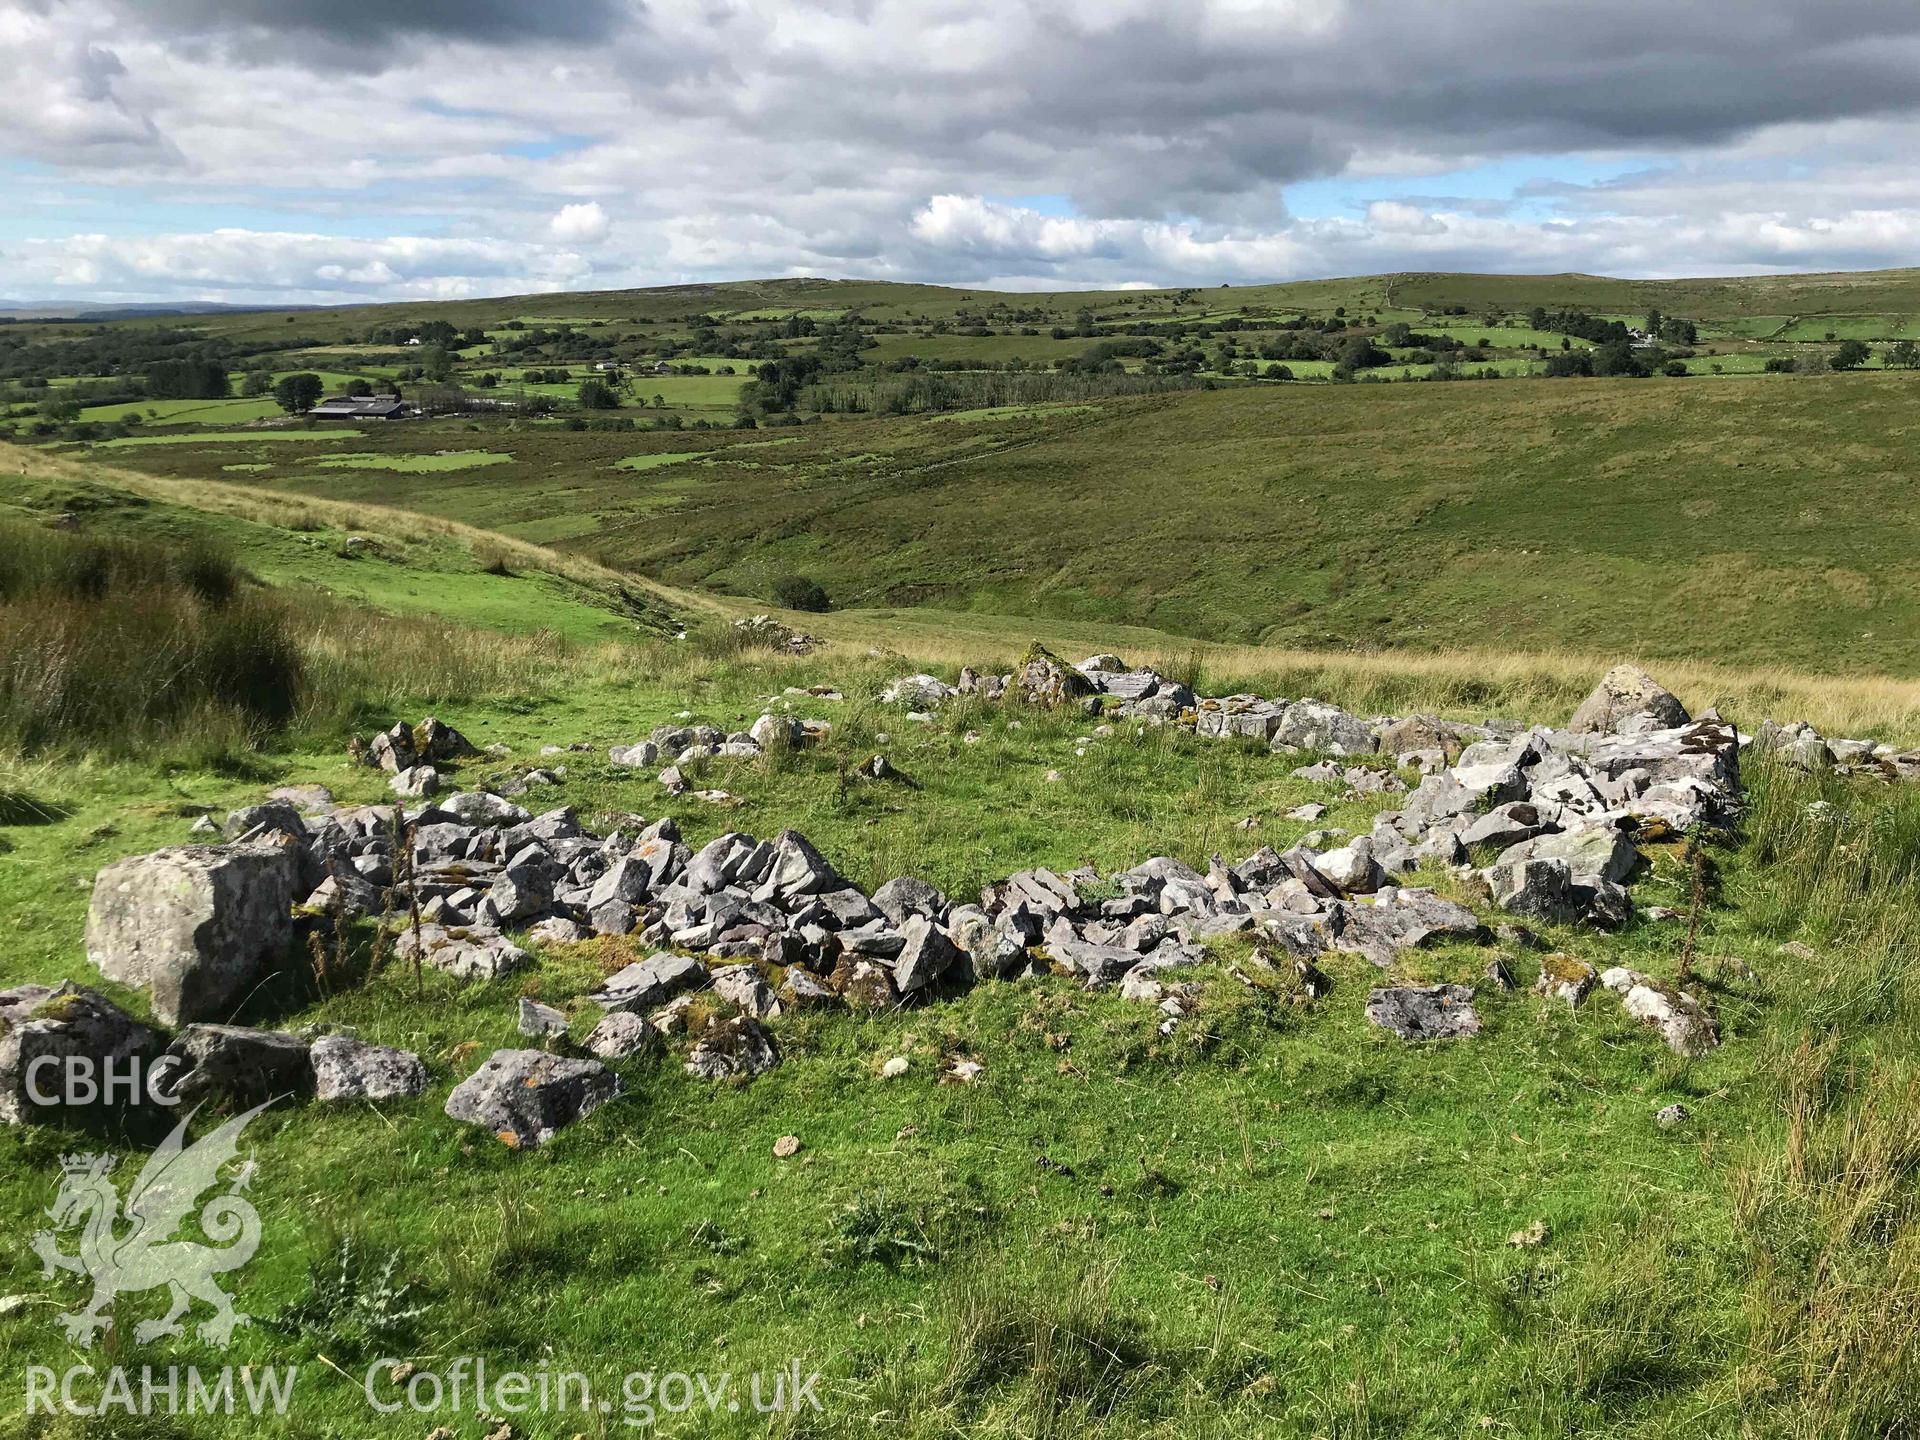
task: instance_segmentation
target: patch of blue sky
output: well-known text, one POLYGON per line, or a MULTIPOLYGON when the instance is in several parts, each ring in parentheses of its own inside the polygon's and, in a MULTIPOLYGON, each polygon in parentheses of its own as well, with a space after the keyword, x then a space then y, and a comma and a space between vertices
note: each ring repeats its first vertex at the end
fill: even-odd
POLYGON ((322 187, 274 188, 269 197, 237 198, 231 191, 210 187, 200 193, 192 182, 161 185, 97 185, 26 162, 0 162, 0 245, 48 236, 52 233, 130 235, 203 232, 221 228, 334 235, 346 238, 379 239, 398 234, 439 234, 448 227, 444 216, 419 211, 419 186, 403 181, 376 182, 348 192, 322 187))
POLYGON ((1495 213, 1511 219, 1541 221, 1565 217, 1557 198, 1568 189, 1585 190, 1658 167, 1658 158, 1641 155, 1605 159, 1575 154, 1522 154, 1452 171, 1408 174, 1343 175, 1300 182, 1285 187, 1289 211, 1299 218, 1348 218, 1363 214, 1369 204, 1379 201, 1399 201, 1437 210, 1454 207, 1480 213, 1495 213))
POLYGON ((559 134, 538 139, 512 142, 497 147, 498 152, 522 158, 546 159, 583 150, 595 143, 592 137, 572 134, 559 134))
POLYGON ((1068 198, 1064 194, 1036 193, 1032 194, 1010 194, 1006 195, 990 194, 984 197, 991 203, 1030 211, 1052 218, 1075 218, 1079 213, 1068 198))

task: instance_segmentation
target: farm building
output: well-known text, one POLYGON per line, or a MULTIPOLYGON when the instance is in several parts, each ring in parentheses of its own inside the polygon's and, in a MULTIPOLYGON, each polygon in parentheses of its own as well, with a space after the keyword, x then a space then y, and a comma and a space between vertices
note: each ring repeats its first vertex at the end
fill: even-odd
POLYGON ((397 394, 367 397, 331 397, 323 400, 307 412, 309 418, 319 419, 386 420, 408 418, 414 411, 397 394))

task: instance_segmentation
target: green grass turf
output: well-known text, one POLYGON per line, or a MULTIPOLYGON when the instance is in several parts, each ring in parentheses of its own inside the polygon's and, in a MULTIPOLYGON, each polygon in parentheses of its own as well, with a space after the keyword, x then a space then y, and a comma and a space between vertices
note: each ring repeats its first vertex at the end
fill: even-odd
MULTIPOLYGON (((295 1425, 194 1423, 181 1434, 425 1433, 374 1420, 319 1354, 356 1373, 376 1354, 485 1353, 497 1369, 543 1357, 610 1387, 625 1367, 752 1369, 757 1357, 798 1355, 830 1377, 815 1434, 859 1434, 879 1410, 898 1434, 1026 1433, 1050 1403, 1021 1388, 1026 1359, 956 1380, 972 1306, 1043 1317, 1084 1291, 1097 1348, 1113 1351, 1110 1386, 1074 1378, 1054 1401, 1081 1433, 1308 1433, 1356 1413, 1395 1433, 1458 1434, 1488 1416, 1512 1434, 1600 1428, 1737 1433, 1728 1377, 1742 1359, 1741 1262, 1726 1174, 1744 1144, 1776 1123, 1752 1103, 1775 997, 1767 985, 1720 984, 1715 997, 1730 1043, 1704 1062, 1681 1063, 1602 1000, 1576 1013, 1522 994, 1481 998, 1488 1031, 1471 1044, 1411 1047, 1372 1031, 1359 1016, 1372 966, 1334 956, 1335 995, 1307 1009, 1208 973, 1213 1040, 1155 1034, 1153 1011, 1056 982, 999 986, 901 1015, 783 1020, 784 1066, 749 1086, 707 1086, 662 1063, 620 1064, 627 1095, 535 1155, 514 1155, 439 1115, 446 1090, 495 1046, 517 1046, 512 1007, 526 993, 591 1023, 584 996, 629 946, 542 951, 534 971, 494 985, 463 985, 396 967, 331 997, 262 996, 246 1019, 344 1024, 427 1057, 434 1087, 419 1104, 279 1111, 253 1129, 265 1244, 235 1290, 256 1316, 301 1298, 343 1234, 376 1255, 397 1252, 426 1312, 403 1341, 368 1343, 335 1313, 294 1336, 247 1330, 228 1359, 303 1365, 295 1425), (1651 1110, 1680 1098, 1698 1119, 1672 1137, 1651 1129, 1651 1110), (987 1065, 976 1087, 937 1083, 955 1053, 987 1065), (1650 1287, 1655 1259, 1685 1265, 1686 1283, 1650 1287), (791 1132, 806 1145, 794 1162, 772 1159, 773 1138, 791 1132), (1506 1243, 1538 1219, 1550 1238, 1535 1250, 1506 1243), (856 1259, 860 1239, 895 1248, 893 1261, 856 1259), (901 1080, 878 1078, 891 1055, 911 1058, 901 1080)), ((723 828, 801 827, 862 885, 910 870, 959 893, 1022 863, 1102 864, 1286 843, 1306 826, 1274 818, 1288 805, 1329 795, 1254 749, 1129 728, 1074 755, 1086 723, 979 710, 924 727, 862 702, 885 669, 844 659, 794 667, 696 661, 646 681, 452 707, 447 719, 513 758, 469 763, 459 784, 533 764, 540 743, 590 741, 545 802, 676 815, 696 844, 723 828), (839 727, 829 749, 771 764, 713 765, 706 776, 746 802, 719 813, 605 764, 602 750, 684 710, 732 728, 786 684, 814 679, 847 685, 853 703, 800 702, 839 727), (918 786, 844 787, 838 771, 881 743, 918 786)), ((237 777, 123 767, 25 771, 17 779, 59 819, 8 828, 0 907, 13 936, 0 980, 82 976, 83 881, 110 858, 178 840, 197 807, 240 804, 271 783, 319 779, 347 798, 380 799, 382 778, 319 750, 268 751, 237 777)), ((25 1234, 50 1197, 58 1132, 0 1134, 0 1222, 25 1234)), ((1663 969, 1672 932, 1649 927, 1615 941, 1559 936, 1576 953, 1663 969)), ((1403 978, 1475 980, 1484 956, 1465 947, 1408 956, 1403 978)), ((1775 944, 1734 906, 1711 945, 1765 966, 1775 944)), ((0 1367, 40 1363, 46 1329, 39 1313, 0 1332, 0 1367)), ((22 1251, 0 1262, 0 1289, 43 1294, 22 1251)), ((1675 862, 1658 859, 1642 900, 1681 899, 1675 862)), ((1337 805, 1325 822, 1363 830, 1371 805, 1337 805)), ((168 1359, 214 1365, 213 1351, 192 1342, 167 1346, 168 1359)), ((1735 898, 1759 882, 1730 856, 1735 898)))
POLYGON ((474 469, 502 463, 511 463, 514 457, 510 454, 483 450, 456 450, 418 455, 387 455, 374 452, 350 452, 319 457, 312 462, 324 468, 380 470, 407 473, 433 473, 474 469))
MULTIPOLYGON (((1908 1180, 1897 1178, 1854 1250, 1822 1251, 1819 1205, 1870 1152, 1832 1151, 1820 1110, 1912 1051, 1895 969, 1872 973, 1873 935, 1836 922, 1834 895, 1880 895, 1851 836, 1874 836, 1873 866, 1909 867, 1920 811, 1908 790, 1805 781, 1752 766, 1754 839, 1716 852, 1700 967, 1727 1042, 1705 1061, 1678 1061, 1604 996, 1575 1011, 1527 995, 1536 959, 1514 953, 1521 993, 1482 992, 1485 1034, 1462 1045, 1404 1046, 1360 1018, 1372 966, 1332 956, 1333 995, 1311 1007, 1231 979, 1232 944, 1205 973, 1205 1020, 1162 1038, 1151 1010, 1064 984, 996 985, 898 1015, 781 1018, 782 1068, 746 1087, 696 1083, 671 1061, 622 1063, 624 1098, 535 1154, 514 1155, 440 1115, 446 1092, 494 1047, 516 1045, 514 1002, 528 993, 590 1025, 587 991, 635 951, 620 942, 538 951, 532 971, 489 986, 388 966, 363 984, 270 986, 239 1013, 248 1022, 343 1024, 426 1057, 433 1086, 417 1104, 275 1111, 249 1131, 266 1242, 232 1288, 263 1321, 313 1294, 345 1238, 376 1260, 392 1252, 423 1313, 392 1337, 367 1337, 349 1305, 321 1303, 295 1334, 254 1326, 225 1354, 190 1340, 147 1353, 118 1335, 96 1362, 301 1365, 291 1420, 183 1419, 127 1435, 418 1436, 472 1416, 372 1417, 347 1379, 379 1354, 582 1370, 605 1395, 626 1369, 751 1370, 797 1356, 825 1373, 824 1413, 793 1433, 1023 1436, 1770 1434, 1789 1429, 1811 1387, 1796 1379, 1799 1348, 1824 1382, 1829 1340, 1791 1305, 1822 1292, 1880 1295, 1874 1257, 1904 1222, 1908 1180), (1803 1031, 1829 1055, 1825 1098, 1801 1115, 1805 1177, 1776 1192, 1767 1156, 1789 1154, 1782 1096, 1803 1031), (1847 810, 1826 890, 1777 850, 1781 825, 1816 797, 1847 810), (954 1054, 986 1066, 976 1086, 938 1083, 954 1054), (1678 1099, 1695 1115, 1680 1131, 1656 1130, 1651 1112, 1678 1099), (1775 1357, 1772 1325, 1790 1325, 1794 1351, 1775 1357), (780 1134, 802 1138, 798 1157, 772 1158, 780 1134), (1542 1244, 1508 1244, 1539 1220, 1542 1244)), ((917 873, 960 895, 1023 864, 1120 866, 1162 852, 1195 862, 1293 842, 1308 826, 1283 814, 1307 798, 1333 805, 1321 824, 1362 832, 1380 801, 1344 800, 1254 747, 1126 726, 1096 739, 1086 718, 960 704, 924 725, 871 697, 912 662, 849 645, 778 664, 691 643, 657 645, 436 707, 476 741, 510 753, 466 761, 451 778, 462 787, 558 763, 568 774, 529 802, 676 817, 695 844, 725 829, 802 828, 858 884, 917 873), (681 714, 738 729, 797 684, 836 683, 850 700, 791 702, 835 727, 822 749, 699 770, 742 802, 721 810, 606 763, 605 750, 681 714), (845 772, 883 750, 913 783, 856 785, 845 772)), ((136 765, 53 755, 0 760, 1 984, 91 976, 80 941, 89 878, 113 858, 184 840, 191 815, 255 800, 271 785, 318 780, 348 800, 382 800, 384 776, 342 764, 343 736, 317 736, 211 762, 159 755, 136 765)), ((343 588, 348 572, 405 575, 423 609, 460 618, 525 584, 423 541, 392 558, 345 559, 336 532, 300 532, 151 502, 131 505, 108 485, 1 478, 0 504, 140 534, 221 539, 267 578, 343 588)), ((0 1229, 24 1237, 42 1225, 65 1150, 130 1141, 40 1129, 0 1132, 0 1229)), ((0 1327, 0 1374, 75 1361, 47 1320, 78 1291, 48 1285, 19 1244, 0 1252, 0 1293, 29 1297, 0 1327)), ((1641 920, 1617 938, 1551 928, 1551 943, 1592 960, 1672 975, 1681 927, 1641 920)), ((1479 982, 1484 951, 1455 946, 1405 956, 1396 978, 1479 982)), ((1677 848, 1651 847, 1638 902, 1686 906, 1691 886, 1677 848)), ((1448 709, 1557 722, 1568 710, 1490 685, 1448 709)), ((920 453, 923 423, 871 427, 855 467, 920 453)), ((1896 1314, 1858 1332, 1841 1365, 1853 1377, 1909 1332, 1896 1314)), ((801 457, 772 476, 791 486, 838 436, 801 435, 762 456, 801 457)), ((617 1415, 531 1419, 529 1434, 624 1433, 617 1415)), ((1801 1433, 1895 1433, 1914 1413, 1899 1394, 1856 1425, 1801 1433)), ((366 731, 425 709, 395 688, 365 710, 366 731)), ((0 1435, 93 1436, 108 1425, 29 1426, 8 1411, 0 1435)), ((681 1421, 669 1434, 765 1433, 727 1416, 681 1421)), ((1030 416, 1004 422, 1048 444, 1063 437, 1030 416)))
POLYGON ((625 457, 613 463, 615 468, 627 471, 642 471, 674 465, 689 460, 699 458, 702 452, 659 452, 625 457))

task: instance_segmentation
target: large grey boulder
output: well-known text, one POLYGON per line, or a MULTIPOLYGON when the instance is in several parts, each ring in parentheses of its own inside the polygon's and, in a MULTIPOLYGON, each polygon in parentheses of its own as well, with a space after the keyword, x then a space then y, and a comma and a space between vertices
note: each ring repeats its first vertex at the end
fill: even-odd
POLYGON ((929 882, 910 876, 901 876, 887 881, 874 891, 871 904, 896 928, 902 928, 910 916, 918 915, 937 922, 944 917, 949 903, 946 896, 929 882))
POLYGON ((1310 859, 1314 869, 1336 889, 1344 894, 1368 894, 1379 889, 1384 879, 1383 872, 1374 855, 1372 843, 1368 837, 1359 837, 1345 845, 1325 852, 1310 859))
POLYGON ((597 1061, 559 1057, 540 1050, 497 1050, 479 1069, 453 1090, 443 1109, 451 1119, 484 1127, 510 1148, 529 1149, 549 1142, 560 1129, 589 1115, 620 1093, 620 1078, 597 1061))
POLYGON ((441 778, 437 769, 430 765, 416 764, 394 774, 388 782, 390 791, 404 798, 430 798, 438 793, 441 778))
POLYGON ((653 871, 647 860, 628 854, 618 859, 595 880, 586 903, 588 911, 594 911, 605 905, 620 905, 631 906, 646 898, 653 884, 653 871))
POLYGON ((401 720, 384 733, 375 736, 367 751, 370 762, 392 773, 404 771, 416 765, 420 758, 416 748, 412 728, 401 720))
POLYGON ((1829 743, 1806 722, 1793 722, 1784 726, 1766 719, 1754 737, 1754 745, 1757 750, 1771 754, 1790 767, 1810 771, 1824 771, 1833 768, 1836 763, 1836 755, 1829 743))
POLYGON ((1244 737, 1271 744, 1285 710, 1284 702, 1265 701, 1252 697, 1228 697, 1224 700, 1207 702, 1208 708, 1200 709, 1195 718, 1195 735, 1211 738, 1244 737))
POLYGON ((782 1008, 772 989, 750 963, 717 967, 711 973, 711 987, 713 994, 723 1001, 733 1004, 740 1012, 758 1018, 778 1015, 782 1008))
POLYGON ((173 1068, 168 1077, 168 1089, 184 1103, 195 1104, 213 1095, 252 1103, 285 1094, 303 1094, 310 1083, 309 1041, 293 1034, 220 1024, 198 1023, 183 1028, 166 1051, 173 1068))
POLYGON ((1565 862, 1575 882, 1591 884, 1596 878, 1616 882, 1624 881, 1639 861, 1639 853, 1622 833, 1611 826, 1595 826, 1580 831, 1543 835, 1514 844, 1500 854, 1495 865, 1506 866, 1529 860, 1556 859, 1565 862))
POLYGON ((1497 863, 1485 872, 1493 900, 1504 911, 1548 923, 1570 921, 1580 913, 1578 899, 1574 892, 1572 873, 1566 861, 1558 858, 1524 858, 1508 863, 1497 863))
POLYGON ((348 1035, 328 1035, 314 1041, 309 1053, 316 1099, 325 1103, 361 1099, 377 1101, 415 1098, 425 1091, 428 1078, 426 1068, 419 1056, 403 1050, 370 1044, 348 1035))
POLYGON ((1369 1022, 1410 1041, 1477 1036, 1482 1025, 1473 1004, 1474 992, 1468 987, 1451 983, 1425 987, 1380 987, 1370 990, 1365 1012, 1369 1022))
POLYGON ((229 813, 220 828, 224 839, 234 841, 261 831, 279 832, 302 844, 307 840, 306 824, 298 807, 288 800, 270 800, 259 804, 240 808, 229 813))
POLYGON ((1063 936, 1057 940, 1050 940, 1049 947, 1054 958, 1072 970, 1091 989, 1103 989, 1116 984, 1142 960, 1138 953, 1117 945, 1101 944, 1063 936))
POLYGON ((1566 728, 1575 734, 1620 733, 1624 730, 1671 729, 1687 725, 1691 719, 1681 702, 1644 671, 1632 665, 1619 665, 1608 671, 1596 688, 1575 711, 1566 728))
POLYGON ((772 843, 772 851, 765 877, 753 895, 758 901, 782 904, 804 897, 841 890, 847 884, 803 835, 793 829, 781 831, 772 843))
POLYGON ((1035 641, 1013 673, 1013 685, 1030 703, 1057 704, 1096 694, 1096 687, 1083 673, 1061 661, 1043 646, 1035 641))
POLYGON ((1288 705, 1272 735, 1272 744, 1275 749, 1289 748, 1338 755, 1368 754, 1374 751, 1377 743, 1370 727, 1365 721, 1330 703, 1310 698, 1304 698, 1288 705))
POLYGON ((160 1049, 160 1037, 96 992, 64 982, 57 987, 31 984, 0 991, 0 1122, 17 1125, 36 1118, 48 1118, 53 1108, 35 1105, 28 1093, 29 1068, 42 1058, 60 1063, 39 1066, 33 1077, 40 1095, 63 1095, 63 1068, 69 1059, 84 1060, 96 1079, 104 1079, 111 1064, 115 1076, 131 1073, 129 1067, 152 1056, 160 1049))
POLYGON ((759 847, 753 836, 738 832, 726 832, 711 841, 688 859, 681 884, 694 895, 711 895, 738 882, 743 883, 753 867, 765 858, 758 855, 759 847))
POLYGON ((428 716, 410 733, 420 758, 425 760, 446 761, 478 753, 476 747, 457 730, 432 716, 428 716))
POLYGON ((499 795, 483 791, 455 793, 436 801, 438 808, 456 816, 465 826, 498 827, 525 824, 533 818, 531 812, 499 795))
POLYGON ((748 733, 753 742, 764 749, 799 748, 807 742, 808 736, 804 723, 798 717, 763 714, 750 727, 748 733))
POLYGON ((551 864, 517 860, 495 878, 488 893, 495 913, 504 924, 516 924, 530 921, 545 914, 553 906, 555 874, 551 864))
POLYGON ((173 847, 119 861, 101 871, 94 885, 84 943, 90 961, 110 980, 149 991, 154 1015, 169 1026, 222 1014, 241 1001, 260 979, 285 960, 292 940, 291 908, 299 866, 290 844, 173 847))
POLYGON ((964 905, 951 908, 946 922, 947 934, 968 958, 974 978, 980 981, 1010 977, 1026 969, 1030 959, 1024 936, 1013 926, 1002 926, 978 906, 964 905))
POLYGON ((1460 833, 1458 838, 1461 846, 1470 847, 1484 845, 1497 846, 1504 850, 1530 839, 1550 827, 1544 819, 1538 806, 1527 801, 1516 801, 1504 804, 1481 816, 1460 833))
POLYGON ((1455 760, 1468 743, 1487 737, 1484 728, 1459 725, 1431 715, 1419 714, 1391 721, 1378 731, 1377 744, 1381 753, 1400 758, 1438 750, 1447 761, 1455 760))

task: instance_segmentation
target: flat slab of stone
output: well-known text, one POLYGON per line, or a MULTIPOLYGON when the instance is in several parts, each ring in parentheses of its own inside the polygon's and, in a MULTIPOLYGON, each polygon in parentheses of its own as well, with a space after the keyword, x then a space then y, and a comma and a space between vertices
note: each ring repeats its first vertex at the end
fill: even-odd
POLYGON ((1418 947, 1433 939, 1475 940, 1482 929, 1472 911, 1421 888, 1382 890, 1372 901, 1350 901, 1340 905, 1338 929, 1332 940, 1333 949, 1360 954, 1384 969, 1402 951, 1418 947))
POLYGON ((1411 1041, 1477 1036, 1482 1024, 1473 1005, 1474 992, 1468 987, 1450 983, 1426 987, 1383 987, 1370 990, 1365 1012, 1370 1022, 1411 1041))
POLYGON ((657 1006, 682 991, 699 987, 706 983, 708 973, 704 964, 693 958, 664 951, 624 967, 609 978, 590 998, 603 1009, 636 1011, 657 1006))
POLYGON ((183 1028, 166 1053, 176 1067, 167 1081, 172 1094, 188 1105, 215 1096, 253 1102, 284 1095, 305 1093, 310 1081, 309 1041, 290 1033, 198 1022, 183 1028))
POLYGON ((325 1103, 361 1099, 377 1101, 417 1098, 425 1090, 428 1078, 426 1068, 419 1056, 403 1050, 370 1044, 348 1035, 329 1035, 314 1041, 309 1053, 316 1099, 325 1103))

